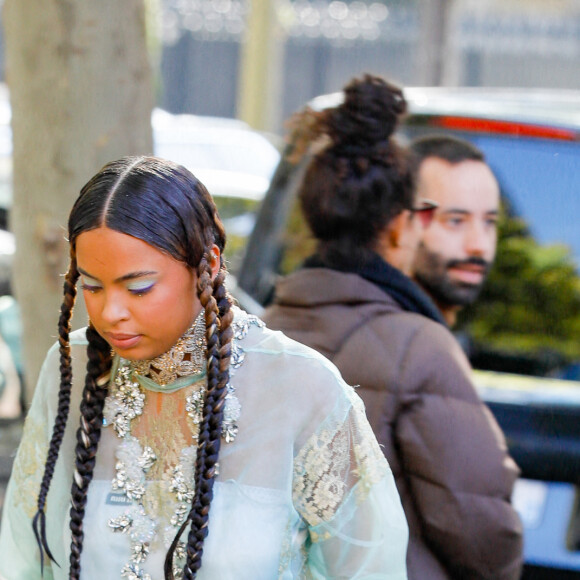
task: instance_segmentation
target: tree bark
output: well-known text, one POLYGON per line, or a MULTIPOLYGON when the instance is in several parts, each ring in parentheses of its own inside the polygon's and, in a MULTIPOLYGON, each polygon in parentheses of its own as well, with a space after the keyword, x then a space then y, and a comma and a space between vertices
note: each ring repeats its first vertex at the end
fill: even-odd
POLYGON ((248 5, 250 10, 247 22, 247 27, 240 53, 237 116, 255 129, 262 131, 275 131, 281 123, 280 113, 283 61, 283 51, 284 39, 279 20, 279 3, 275 0, 249 0, 248 5))
MULTIPOLYGON (((153 90, 146 44, 144 0, 43 0, 5 0, 3 15, 6 49, 6 74, 12 109, 14 198, 11 221, 17 244, 13 276, 13 287, 22 312, 26 389, 25 401, 29 402, 46 351, 57 335, 57 319, 62 297, 62 276, 68 265, 68 245, 65 239, 68 213, 83 184, 108 161, 122 156, 152 152, 151 112, 153 104, 153 90)), ((87 320, 79 304, 74 326, 83 326, 87 320)))
POLYGON ((417 76, 419 85, 428 86, 443 86, 448 79, 447 70, 452 63, 448 61, 453 57, 450 50, 451 43, 450 34, 451 17, 455 0, 430 0, 419 2, 420 30, 420 35, 417 50, 417 76))

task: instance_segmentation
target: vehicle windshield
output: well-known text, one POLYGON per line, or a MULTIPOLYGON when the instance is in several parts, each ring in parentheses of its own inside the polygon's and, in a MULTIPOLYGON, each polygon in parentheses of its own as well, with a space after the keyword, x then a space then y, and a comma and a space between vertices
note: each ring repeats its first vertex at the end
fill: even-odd
POLYGON ((502 193, 508 200, 514 213, 526 222, 533 237, 541 244, 564 243, 572 250, 577 266, 580 265, 580 235, 578 235, 578 218, 580 214, 580 160, 578 144, 560 141, 482 136, 473 136, 472 141, 486 154, 486 158, 502 186, 502 193))

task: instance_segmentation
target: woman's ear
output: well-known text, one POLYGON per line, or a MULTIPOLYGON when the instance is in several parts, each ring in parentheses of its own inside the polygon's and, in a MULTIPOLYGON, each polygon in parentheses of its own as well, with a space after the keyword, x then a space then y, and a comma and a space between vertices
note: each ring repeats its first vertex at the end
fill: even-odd
POLYGON ((410 275, 410 267, 418 241, 415 223, 409 210, 404 210, 390 221, 388 225, 379 235, 375 251, 387 262, 407 275, 410 275))
POLYGON ((386 228, 385 233, 387 238, 388 244, 391 248, 399 248, 404 242, 406 231, 409 227, 410 212, 408 210, 404 210, 393 218, 386 228))
POLYGON ((213 281, 217 275, 221 267, 221 253, 219 248, 215 244, 210 248, 209 257, 209 263, 212 273, 211 277, 213 281))

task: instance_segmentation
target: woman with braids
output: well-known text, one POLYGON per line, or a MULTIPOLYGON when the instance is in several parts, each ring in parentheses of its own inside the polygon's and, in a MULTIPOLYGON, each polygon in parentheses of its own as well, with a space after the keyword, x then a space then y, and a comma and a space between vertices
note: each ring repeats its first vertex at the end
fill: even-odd
POLYGON ((508 454, 501 430, 473 388, 470 365, 433 302, 408 275, 422 231, 431 219, 444 219, 434 205, 414 191, 414 165, 392 136, 407 106, 401 90, 380 78, 368 75, 350 82, 345 88, 343 104, 318 112, 306 110, 295 119, 294 141, 297 153, 312 145, 313 154, 298 192, 303 214, 317 241, 317 253, 308 259, 304 267, 278 283, 274 303, 263 317, 268 326, 318 350, 336 365, 347 382, 357 385, 371 424, 393 472, 409 525, 408 580, 518 580, 522 561, 522 528, 509 499, 519 470, 508 454))
POLYGON ((46 356, 6 495, 0 539, 0 576, 3 580, 136 579, 259 580, 317 578, 404 579, 407 526, 391 473, 366 420, 361 401, 328 361, 313 351, 265 327, 261 321, 233 306, 224 286, 224 230, 211 197, 201 183, 182 166, 151 157, 121 159, 105 166, 82 190, 69 217, 70 266, 65 279, 58 342, 46 356), (81 285, 90 320, 87 329, 70 332, 77 282, 81 285))

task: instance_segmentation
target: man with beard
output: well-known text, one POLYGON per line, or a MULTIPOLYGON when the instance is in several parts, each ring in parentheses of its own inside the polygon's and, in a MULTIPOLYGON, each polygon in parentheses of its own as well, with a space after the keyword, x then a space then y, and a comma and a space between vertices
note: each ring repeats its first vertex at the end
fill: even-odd
POLYGON ((413 265, 413 277, 431 295, 449 326, 453 326, 458 312, 462 307, 475 301, 484 283, 495 256, 500 195, 498 183, 486 162, 483 153, 469 142, 452 137, 436 135, 419 138, 411 142, 410 149, 414 153, 418 166, 418 197, 432 200, 439 205, 432 222, 424 231, 413 265))

